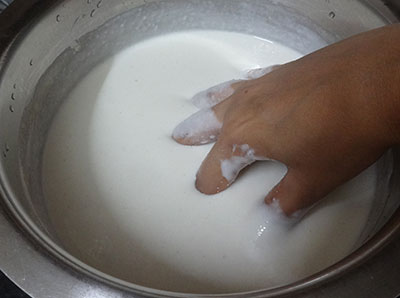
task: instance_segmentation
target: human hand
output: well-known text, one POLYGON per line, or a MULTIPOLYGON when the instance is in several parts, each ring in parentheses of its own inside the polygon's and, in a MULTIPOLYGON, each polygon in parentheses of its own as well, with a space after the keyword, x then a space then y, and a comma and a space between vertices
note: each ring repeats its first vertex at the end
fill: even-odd
POLYGON ((277 67, 270 72, 256 79, 229 82, 213 88, 194 97, 193 102, 202 109, 180 124, 173 133, 173 138, 183 145, 199 145, 217 141, 197 172, 196 189, 206 194, 214 194, 223 191, 233 183, 240 171, 256 161, 272 159, 284 163, 288 169, 286 176, 270 192, 265 199, 267 205, 277 201, 286 216, 315 203, 341 184, 355 176, 379 158, 387 148, 398 141, 399 120, 397 116, 400 97, 400 25, 394 25, 365 33, 327 47, 293 62, 277 67))

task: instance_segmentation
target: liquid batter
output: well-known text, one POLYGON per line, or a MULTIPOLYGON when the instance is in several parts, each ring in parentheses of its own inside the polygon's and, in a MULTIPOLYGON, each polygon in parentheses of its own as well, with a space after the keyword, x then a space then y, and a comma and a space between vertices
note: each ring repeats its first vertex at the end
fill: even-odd
POLYGON ((196 93, 224 81, 240 78, 245 70, 283 63, 298 58, 300 54, 284 46, 251 36, 235 33, 207 31, 194 31, 170 34, 144 41, 127 49, 93 69, 73 90, 54 119, 45 148, 43 166, 43 186, 51 219, 66 249, 77 258, 110 275, 147 287, 182 292, 209 293, 224 293, 260 289, 287 283, 307 276, 336 262, 352 250, 362 230, 370 209, 376 180, 375 167, 371 168, 330 195, 297 225, 289 227, 276 218, 276 211, 263 204, 264 195, 285 175, 286 169, 282 164, 270 161, 259 162, 238 179, 234 185, 226 191, 213 196, 205 196, 194 188, 195 174, 211 146, 189 147, 179 145, 172 140, 171 135, 176 125, 198 110, 190 99, 196 93))

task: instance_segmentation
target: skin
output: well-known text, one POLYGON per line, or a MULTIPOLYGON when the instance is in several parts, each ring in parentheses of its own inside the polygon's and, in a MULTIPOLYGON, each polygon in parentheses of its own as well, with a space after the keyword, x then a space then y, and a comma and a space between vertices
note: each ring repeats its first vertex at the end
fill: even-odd
POLYGON ((277 67, 271 72, 257 79, 232 83, 233 94, 227 98, 221 97, 219 103, 211 108, 222 126, 207 130, 200 126, 195 133, 189 136, 174 137, 178 143, 186 145, 198 145, 210 136, 217 136, 217 141, 197 172, 196 187, 201 193, 214 194, 227 189, 233 182, 223 177, 221 169, 221 160, 229 159, 233 156, 246 156, 245 152, 233 145, 248 144, 254 151, 255 158, 248 161, 237 169, 237 175, 246 166, 256 161, 268 158, 284 163, 288 169, 286 176, 266 195, 265 202, 270 205, 276 199, 286 216, 314 204, 340 185, 354 177, 373 163, 391 146, 400 142, 400 44, 400 25, 392 25, 355 36, 320 50, 293 62, 277 67))

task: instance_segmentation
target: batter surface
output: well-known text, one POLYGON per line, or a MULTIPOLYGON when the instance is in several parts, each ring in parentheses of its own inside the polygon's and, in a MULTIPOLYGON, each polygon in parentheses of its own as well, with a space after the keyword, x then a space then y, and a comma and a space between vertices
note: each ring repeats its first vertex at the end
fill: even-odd
POLYGON ((283 63, 299 58, 300 54, 282 45, 254 37, 235 33, 211 31, 194 31, 171 34, 147 40, 131 47, 93 69, 73 90, 54 119, 45 148, 43 166, 43 186, 51 219, 66 249, 77 258, 110 275, 144 286, 173 291, 203 293, 221 293, 260 289, 287 283, 307 276, 337 261, 350 252, 361 233, 370 209, 376 180, 375 167, 371 168, 333 193, 295 226, 289 226, 281 222, 273 210, 264 205, 263 198, 287 171, 284 165, 269 161, 256 163, 229 190, 213 196, 206 196, 196 191, 194 186, 195 174, 211 146, 187 147, 179 145, 170 138, 175 126, 198 109, 189 101, 194 94, 224 81, 240 78, 245 70, 283 63))

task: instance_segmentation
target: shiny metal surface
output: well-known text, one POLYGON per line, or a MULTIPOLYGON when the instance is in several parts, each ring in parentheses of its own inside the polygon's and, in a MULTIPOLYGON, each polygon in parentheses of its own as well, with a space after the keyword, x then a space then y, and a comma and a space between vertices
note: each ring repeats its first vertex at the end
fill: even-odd
POLYGON ((0 0, 0 14, 7 6, 8 8, 8 5, 13 1, 11 0, 0 0))
MULTIPOLYGON (((331 43, 351 35, 395 21, 394 15, 379 1, 321 1, 317 0, 285 1, 225 1, 185 1, 71 0, 67 1, 33 0, 16 0, 0 19, 0 151, 1 155, 0 180, 1 209, 0 216, 0 269, 34 297, 131 297, 142 296, 169 297, 173 296, 188 297, 187 294, 170 293, 139 287, 106 275, 81 262, 64 250, 48 219, 40 185, 40 155, 52 117, 66 94, 82 76, 100 61, 134 42, 150 36, 176 30, 197 28, 234 30, 264 36, 268 33, 268 37, 279 41, 279 34, 274 33, 274 26, 279 26, 282 19, 293 19, 293 40, 300 36, 308 42, 294 42, 292 46, 305 53, 314 50, 314 44, 331 43), (153 16, 153 21, 143 22, 142 15, 153 16), (184 22, 180 19, 183 10, 190 19, 184 22)), ((400 201, 400 171, 399 150, 395 149, 381 161, 379 201, 360 242, 370 239, 347 258, 334 266, 307 279, 284 287, 250 293, 233 294, 229 297, 274 297, 278 296, 299 297, 393 297, 400 292, 400 267, 399 240, 386 248, 385 252, 343 278, 327 283, 359 265, 393 239, 400 229, 400 209, 392 216, 400 201)))

